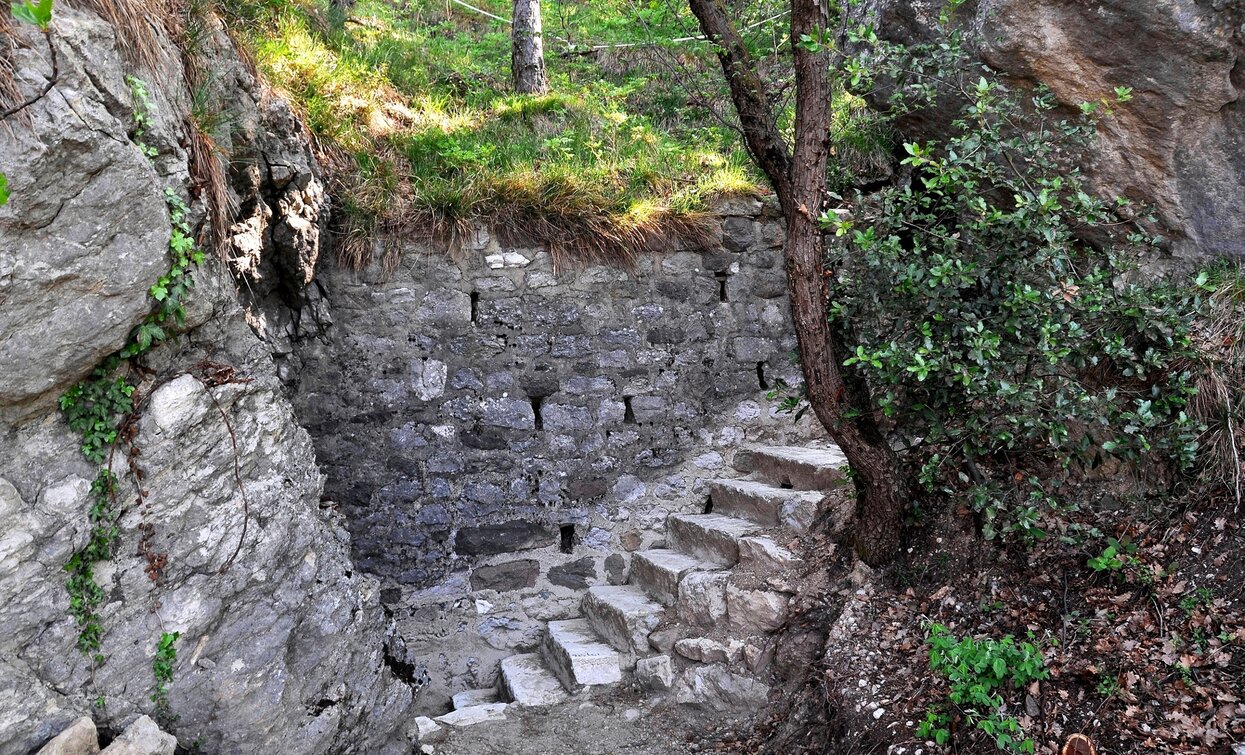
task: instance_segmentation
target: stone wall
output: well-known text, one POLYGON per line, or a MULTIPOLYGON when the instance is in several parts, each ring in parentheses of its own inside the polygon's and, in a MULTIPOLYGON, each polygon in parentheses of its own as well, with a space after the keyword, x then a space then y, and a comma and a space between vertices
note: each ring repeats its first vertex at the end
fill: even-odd
POLYGON ((318 338, 300 341, 281 367, 301 420, 312 436, 327 478, 326 495, 342 509, 351 532, 356 566, 384 578, 383 600, 398 614, 401 654, 439 691, 420 698, 429 707, 459 688, 491 684, 497 658, 532 647, 543 620, 577 615, 579 592, 589 585, 625 581, 629 552, 663 542, 666 513, 704 509, 706 478, 727 473, 732 452, 748 441, 787 441, 819 433, 810 417, 797 424, 764 395, 781 382, 799 384, 782 264, 782 227, 771 205, 747 198, 722 204, 719 232, 707 248, 654 250, 631 271, 606 266, 557 271, 547 250, 507 246, 483 232, 457 255, 412 244, 391 274, 378 264, 360 273, 323 267, 316 277, 333 324, 318 338))
MULTIPOLYGON (((603 504, 631 505, 638 499, 686 494, 669 472, 696 458, 704 465, 720 464, 719 450, 760 434, 789 430, 790 418, 773 419, 764 394, 780 380, 798 384, 782 263, 780 222, 756 200, 737 200, 724 205, 723 232, 709 250, 673 250, 644 257, 633 272, 605 266, 555 272, 546 250, 504 246, 484 233, 454 260, 442 250, 411 247, 391 275, 378 264, 358 275, 331 267, 317 277, 334 322, 322 338, 303 341, 284 368, 300 418, 313 437, 328 480, 326 495, 342 506, 352 532, 357 566, 394 584, 424 588, 504 554, 551 547, 574 553, 618 542, 624 529, 597 512, 603 504)), ((477 568, 470 577, 475 586, 522 586, 567 579, 563 570, 536 572, 526 563, 501 569, 477 568)))

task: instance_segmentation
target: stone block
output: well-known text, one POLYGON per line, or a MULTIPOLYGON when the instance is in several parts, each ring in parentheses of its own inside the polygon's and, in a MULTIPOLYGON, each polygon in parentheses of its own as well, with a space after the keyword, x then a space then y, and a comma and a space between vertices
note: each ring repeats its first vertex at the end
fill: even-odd
POLYGON ((688 638, 676 641, 674 645, 675 652, 682 656, 691 660, 703 663, 727 663, 733 660, 731 649, 719 642, 708 638, 688 638))
POLYGON ((674 673, 671 658, 667 655, 660 655, 647 658, 642 658, 637 661, 635 672, 636 681, 642 686, 652 691, 665 691, 670 689, 674 682, 674 673))
POLYGON ((625 653, 643 653, 647 648, 649 634, 660 624, 664 611, 663 607, 650 599, 640 588, 629 585, 619 586, 599 586, 590 588, 583 601, 583 610, 594 630, 614 648, 625 653))
POLYGON ((534 587, 540 570, 538 561, 531 559, 522 559, 498 564, 476 567, 471 573, 471 586, 473 590, 494 590, 503 592, 534 587))
POLYGON ((746 537, 739 540, 740 565, 751 568, 759 575, 773 575, 784 571, 801 569, 804 565, 804 561, 794 553, 765 537, 746 537))
POLYGON ((725 572, 693 572, 686 575, 679 584, 678 595, 678 613, 681 620, 693 624, 708 627, 717 625, 727 614, 726 591, 729 574, 725 572))
POLYGON ((505 695, 516 705, 526 707, 538 707, 552 705, 565 701, 568 697, 566 691, 553 673, 546 668, 538 654, 525 654, 508 657, 501 661, 499 683, 505 695))
POLYGON ((726 592, 728 623, 733 630, 750 633, 775 631, 781 627, 786 619, 790 595, 783 593, 764 590, 747 590, 728 584, 726 592))
POLYGON ((490 721, 498 721, 505 720, 507 704, 499 702, 468 707, 456 710, 448 714, 437 717, 434 721, 447 725, 460 728, 474 725, 490 721))
POLYGON ((677 600, 680 581, 687 575, 694 571, 713 570, 717 567, 688 555, 670 550, 656 549, 636 553, 632 560, 632 581, 665 605, 673 605, 677 600))
POLYGON ((544 526, 533 522, 518 520, 513 520, 504 523, 459 529, 455 537, 454 546, 455 552, 464 556, 487 556, 555 545, 557 541, 554 533, 544 526))
POLYGON ((102 750, 102 755, 174 755, 178 740, 172 735, 165 732, 149 717, 144 715, 135 720, 106 748, 102 750))
POLYGON ((590 557, 585 557, 573 561, 552 567, 548 570, 547 577, 552 584, 577 590, 584 589, 597 580, 597 573, 594 559, 590 557))
POLYGON ((419 716, 415 718, 415 732, 417 739, 420 743, 428 743, 441 741, 446 735, 445 729, 431 718, 424 716, 419 716))
POLYGON ((767 703, 769 688, 764 684, 750 677, 732 673, 721 665, 689 667, 679 679, 675 688, 675 698, 678 703, 696 707, 710 712, 757 711, 767 703))
POLYGON ((457 693, 452 696, 452 705, 455 710, 476 706, 489 704, 499 702, 498 690, 490 688, 478 689, 467 690, 457 693))
POLYGON ((598 686, 616 684, 622 680, 622 666, 619 654, 599 639, 585 618, 549 622, 545 642, 541 645, 542 656, 551 670, 568 690, 574 690, 582 686, 598 686))
POLYGON ((46 744, 38 751, 37 755, 95 755, 100 751, 96 726, 91 718, 85 716, 78 719, 46 744))

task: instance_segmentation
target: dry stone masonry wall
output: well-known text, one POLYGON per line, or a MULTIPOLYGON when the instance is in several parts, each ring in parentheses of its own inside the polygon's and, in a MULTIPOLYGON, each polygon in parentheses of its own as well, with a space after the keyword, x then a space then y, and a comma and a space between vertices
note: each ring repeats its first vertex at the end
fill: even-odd
POLYGON ((557 271, 547 250, 506 245, 483 231, 457 255, 412 245, 395 271, 322 269, 317 280, 333 324, 318 338, 300 340, 281 366, 302 422, 312 435, 328 481, 326 493, 349 521, 357 568, 384 578, 383 600, 399 614, 399 649, 422 682, 436 689, 423 697, 432 704, 461 689, 493 685, 499 658, 535 646, 546 620, 576 615, 584 588, 627 582, 630 554, 663 542, 668 513, 704 510, 708 479, 728 470, 732 451, 746 441, 788 442, 815 432, 812 421, 778 414, 765 393, 781 383, 799 384, 785 288, 780 223, 770 205, 743 198, 720 207, 720 233, 704 248, 671 248, 644 256, 633 270, 597 266, 557 271))
POLYGON ((424 588, 469 570, 472 587, 506 589, 546 584, 574 586, 605 576, 604 565, 573 558, 553 565, 526 557, 500 564, 498 558, 550 548, 570 554, 596 553, 628 532, 618 516, 641 500, 677 498, 687 492, 688 476, 673 473, 689 462, 704 469, 722 465, 721 453, 750 434, 790 431, 790 418, 773 418, 764 394, 780 380, 797 383, 777 220, 754 199, 728 203, 721 240, 708 250, 678 250, 643 258, 633 272, 607 266, 554 272, 550 255, 542 249, 505 247, 484 233, 453 261, 441 250, 409 249, 397 272, 325 270, 319 276, 334 323, 322 339, 303 342, 285 369, 300 417, 315 439, 328 479, 327 495, 341 506, 351 524, 357 566, 399 585, 424 588))

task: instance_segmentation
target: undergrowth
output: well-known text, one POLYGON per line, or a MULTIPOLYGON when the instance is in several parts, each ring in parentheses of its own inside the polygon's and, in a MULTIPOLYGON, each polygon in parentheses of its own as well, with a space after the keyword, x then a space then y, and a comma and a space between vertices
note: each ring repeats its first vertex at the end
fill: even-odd
POLYGON ((1031 642, 1017 643, 1010 634, 999 640, 989 639, 979 640, 971 637, 957 638, 943 625, 935 624, 930 627, 929 658, 931 669, 948 681, 947 701, 951 707, 933 707, 918 728, 917 735, 943 745, 950 741, 952 727, 961 717, 970 726, 988 735, 1000 750, 1027 753, 1035 752, 1035 742, 1025 735, 1018 719, 1005 713, 1005 695, 1010 691, 1021 690, 1029 683, 1047 678, 1048 674, 1041 652, 1031 642))

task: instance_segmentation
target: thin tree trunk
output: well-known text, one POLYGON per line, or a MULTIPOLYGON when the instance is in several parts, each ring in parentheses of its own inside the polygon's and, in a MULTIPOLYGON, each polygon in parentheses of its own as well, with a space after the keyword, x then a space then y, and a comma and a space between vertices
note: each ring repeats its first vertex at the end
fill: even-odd
POLYGON ((539 0, 514 0, 512 20, 512 75, 515 92, 522 94, 545 94, 549 89, 543 49, 542 26, 539 0))
MULTIPOLYGON (((829 50, 793 45, 796 91, 796 126, 793 150, 789 152, 779 130, 754 62, 734 27, 721 0, 689 0, 705 35, 717 44, 718 54, 744 133, 748 149, 775 189, 786 221, 785 257, 789 296, 810 407, 846 456, 854 474, 858 503, 855 530, 857 552, 868 564, 877 565, 888 561, 898 549, 903 502, 897 457, 879 434, 871 431, 869 406, 854 407, 840 369, 834 336, 827 317, 823 234, 818 219, 824 209, 832 98, 829 50)), ((806 36, 815 40, 824 39, 827 22, 824 0, 793 0, 791 37, 794 44, 806 36)))

